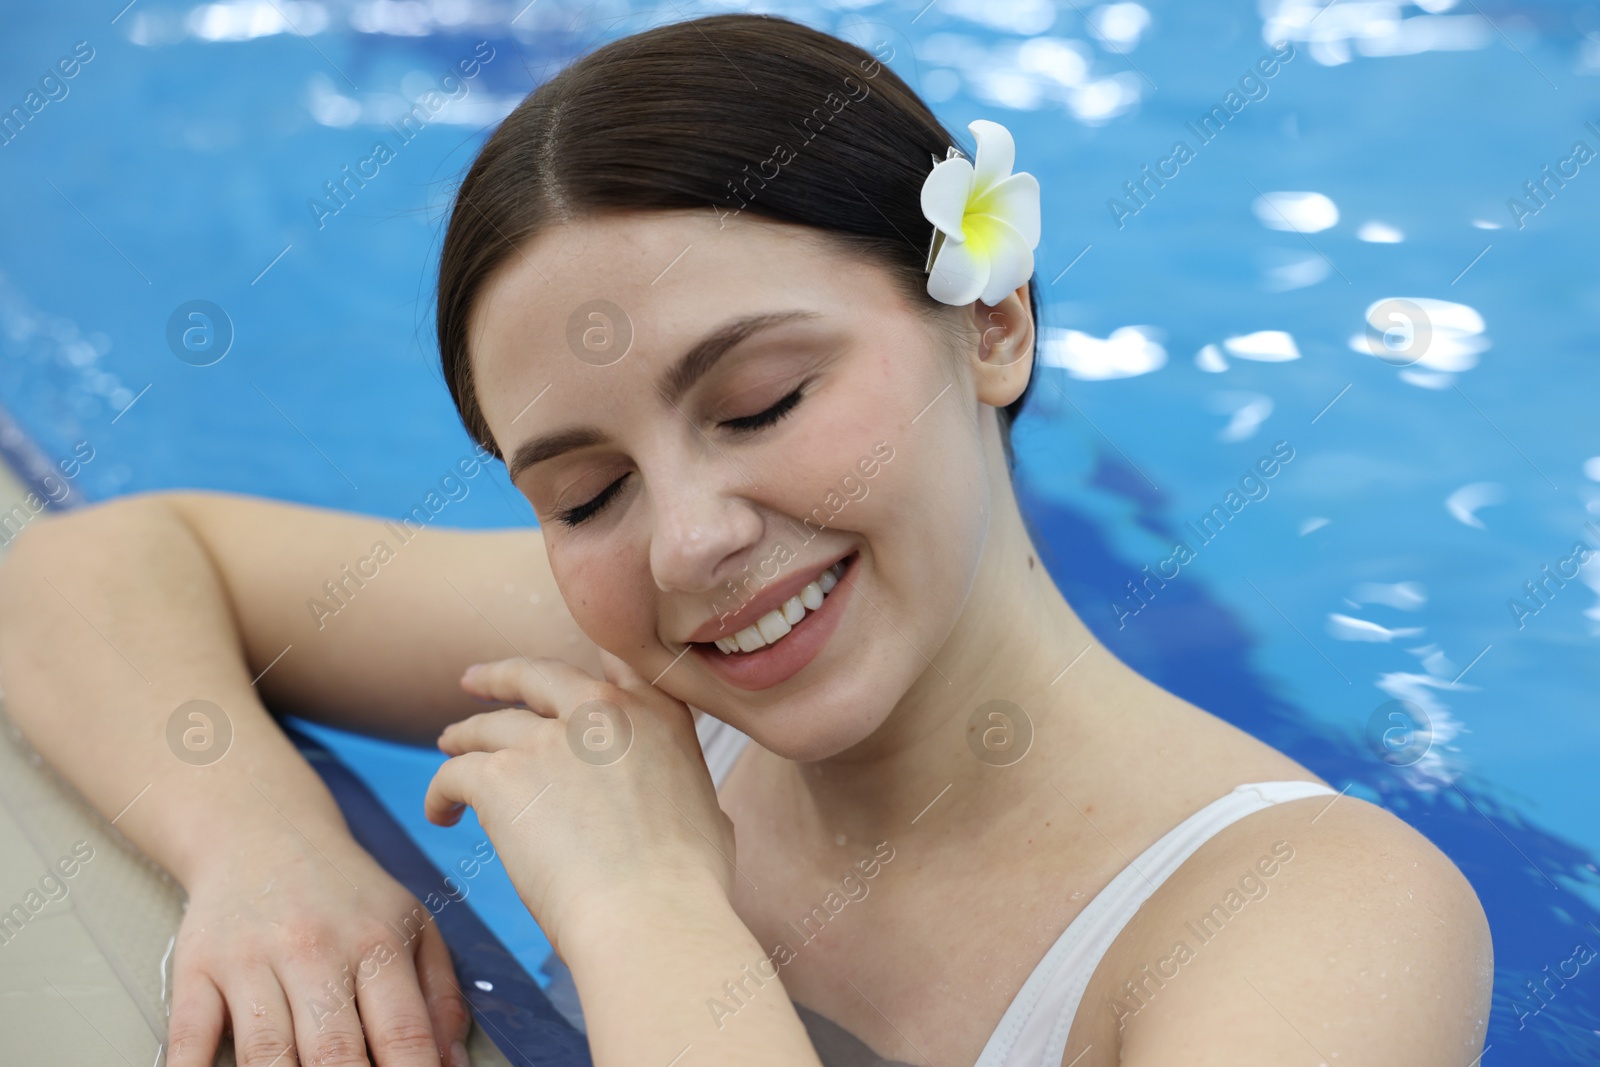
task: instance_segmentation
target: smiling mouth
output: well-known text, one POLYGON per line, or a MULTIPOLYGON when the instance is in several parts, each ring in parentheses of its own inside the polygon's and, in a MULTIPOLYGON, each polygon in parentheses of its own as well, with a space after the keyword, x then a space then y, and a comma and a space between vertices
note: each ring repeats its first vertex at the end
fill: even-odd
POLYGON ((835 589, 840 578, 851 562, 853 553, 823 571, 821 575, 777 608, 767 613, 742 630, 706 643, 713 644, 726 656, 740 656, 780 643, 801 622, 812 613, 821 608, 827 596, 835 589))

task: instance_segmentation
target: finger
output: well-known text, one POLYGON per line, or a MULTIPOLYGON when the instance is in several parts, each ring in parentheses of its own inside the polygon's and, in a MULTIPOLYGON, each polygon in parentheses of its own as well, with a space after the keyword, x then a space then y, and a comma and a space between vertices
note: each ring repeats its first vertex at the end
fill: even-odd
MULTIPOLYGON (((302 958, 285 963, 280 974, 281 985, 288 993, 296 1045, 302 1064, 315 1064, 319 1067, 370 1067, 356 999, 357 976, 353 967, 336 965, 330 956, 316 958, 302 958)), ((287 1061, 281 1061, 276 1067, 286 1067, 287 1061)))
POLYGON ((430 822, 443 826, 452 826, 458 822, 466 806, 473 806, 476 794, 475 787, 481 781, 485 763, 489 758, 486 754, 474 752, 452 758, 441 765, 430 782, 424 798, 424 815, 430 822))
POLYGON ((287 1067, 296 1063, 292 1014, 278 977, 269 969, 263 966, 252 969, 228 984, 225 992, 227 1011, 231 1021, 235 1059, 240 1067, 287 1067))
POLYGON ((173 1004, 168 1030, 167 1067, 212 1067, 224 1025, 225 1013, 223 998, 209 977, 199 972, 187 971, 175 976, 173 1004))
POLYGON ((406 945, 382 943, 364 957, 357 969, 356 1004, 369 1048, 378 1067, 437 1067, 441 1060, 441 1049, 433 1028, 428 1006, 419 985, 414 956, 406 945))
POLYGON ((491 816, 499 810, 493 804, 487 813, 480 805, 478 790, 486 785, 492 796, 503 799, 520 792, 526 795, 520 802, 517 815, 510 819, 512 824, 554 783, 546 780, 541 786, 519 775, 514 781, 493 771, 491 761, 495 758, 485 753, 470 753, 447 761, 436 773, 424 798, 424 815, 436 825, 451 826, 458 822, 465 808, 469 806, 477 809, 479 824, 492 835, 499 831, 490 826, 491 816))
MULTIPOLYGON (((643 696, 650 694, 649 698, 639 702, 642 707, 650 707, 652 713, 668 718, 676 716, 683 719, 683 724, 693 731, 696 720, 693 709, 688 704, 658 688, 620 656, 615 656, 602 648, 600 652, 600 667, 605 673, 605 680, 625 691, 643 696)), ((700 747, 697 741, 694 747, 700 747)))
POLYGON ((484 699, 524 703, 530 708, 552 716, 559 714, 561 708, 579 702, 570 698, 595 685, 597 680, 576 666, 558 659, 520 657, 472 665, 464 672, 460 684, 467 692, 484 699))
POLYGON ((449 755, 455 756, 474 751, 491 752, 528 743, 547 718, 530 709, 509 708, 490 712, 483 712, 449 725, 442 731, 437 743, 439 749, 449 755))
POLYGON ((605 679, 611 684, 630 693, 639 694, 650 694, 653 698, 640 701, 642 705, 656 710, 651 713, 669 716, 677 714, 692 731, 696 723, 693 711, 688 706, 657 687, 632 668, 627 662, 603 649, 599 649, 605 679), (669 706, 676 710, 668 711, 669 706))
POLYGON ((432 1023, 433 1033, 438 1042, 443 1063, 451 1067, 469 1067, 465 1045, 471 1023, 470 1013, 460 993, 452 960, 445 942, 436 924, 431 923, 424 927, 418 940, 416 954, 416 972, 432 1023))
POLYGON ((641 676, 626 661, 603 649, 599 649, 605 680, 627 689, 648 688, 651 683, 641 676))

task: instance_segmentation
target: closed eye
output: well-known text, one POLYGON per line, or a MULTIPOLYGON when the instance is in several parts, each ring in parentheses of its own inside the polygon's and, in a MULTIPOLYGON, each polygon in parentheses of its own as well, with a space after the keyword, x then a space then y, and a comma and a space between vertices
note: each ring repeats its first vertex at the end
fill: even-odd
POLYGON ((557 520, 569 528, 578 526, 605 508, 615 496, 628 475, 624 474, 587 502, 558 512, 555 516, 557 520))
POLYGON ((803 385, 791 392, 767 409, 754 415, 723 421, 720 425, 737 433, 746 433, 773 425, 792 411, 803 397, 803 385))

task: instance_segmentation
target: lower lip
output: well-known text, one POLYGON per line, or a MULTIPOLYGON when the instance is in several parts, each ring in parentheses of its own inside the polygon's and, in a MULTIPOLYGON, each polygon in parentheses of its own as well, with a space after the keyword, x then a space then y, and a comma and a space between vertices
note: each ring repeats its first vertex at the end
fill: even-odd
POLYGON ((842 575, 819 609, 808 612, 779 642, 748 653, 724 653, 712 643, 697 643, 692 646, 694 652, 711 672, 737 688, 754 691, 769 688, 789 679, 815 659, 838 626, 853 588, 854 572, 860 559, 857 553, 851 556, 842 575))

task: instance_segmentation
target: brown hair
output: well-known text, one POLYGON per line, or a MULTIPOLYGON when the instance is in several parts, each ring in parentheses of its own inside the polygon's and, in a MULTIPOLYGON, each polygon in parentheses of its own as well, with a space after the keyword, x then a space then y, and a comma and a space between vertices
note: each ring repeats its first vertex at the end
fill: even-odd
MULTIPOLYGON (((478 154, 457 192, 441 251, 436 322, 443 374, 468 433, 499 457, 476 396, 466 334, 474 302, 493 271, 544 228, 607 212, 697 209, 725 214, 742 211, 806 227, 883 266, 914 307, 949 329, 948 306, 927 295, 924 266, 932 230, 919 205, 922 181, 951 144, 972 158, 902 79, 862 48, 778 15, 720 14, 661 26, 609 43, 571 64, 534 91, 501 123, 478 154), (775 175, 761 173, 778 159, 786 160, 775 175)), ((1018 399, 998 413, 1008 467, 1015 463, 1009 434, 1038 374, 1018 399)), ((1037 335, 1037 279, 1029 279, 1029 297, 1037 335)))

